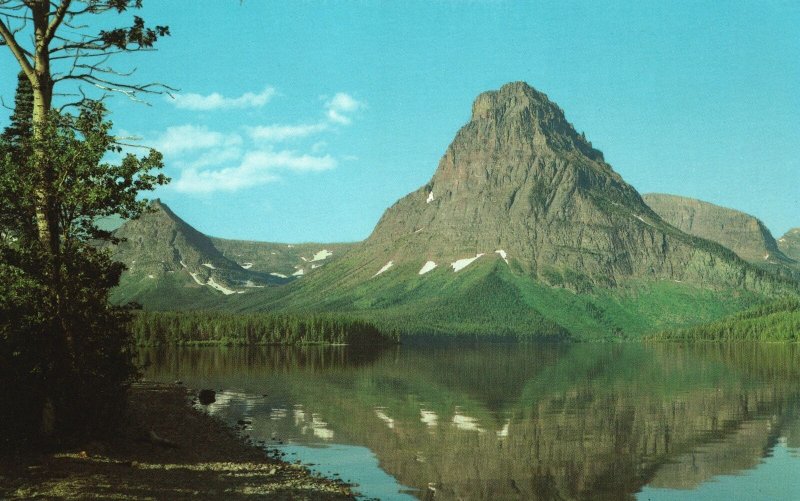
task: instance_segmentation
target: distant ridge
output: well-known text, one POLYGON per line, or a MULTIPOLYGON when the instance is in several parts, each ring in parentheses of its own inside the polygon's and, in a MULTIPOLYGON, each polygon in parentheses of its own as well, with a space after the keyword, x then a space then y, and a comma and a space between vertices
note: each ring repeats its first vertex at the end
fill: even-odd
POLYGON ((800 261, 800 227, 791 229, 780 238, 778 240, 778 246, 785 255, 797 261, 800 261))
POLYGON ((743 259, 756 263, 789 264, 794 261, 783 253, 768 228, 756 217, 737 210, 727 208, 699 200, 681 196, 655 193, 643 195, 644 200, 662 219, 684 232, 719 243, 732 250, 743 259))

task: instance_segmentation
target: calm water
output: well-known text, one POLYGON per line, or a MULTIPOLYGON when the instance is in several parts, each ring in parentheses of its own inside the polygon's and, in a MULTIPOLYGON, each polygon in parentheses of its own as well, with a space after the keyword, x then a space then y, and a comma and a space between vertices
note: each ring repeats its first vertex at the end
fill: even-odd
POLYGON ((190 387, 223 390, 206 410, 231 423, 245 418, 249 435, 324 474, 356 482, 362 495, 384 499, 517 499, 800 499, 800 349, 793 345, 594 345, 562 346, 485 345, 473 346, 396 347, 379 353, 354 352, 345 348, 259 349, 204 348, 142 351, 148 379, 171 381, 181 379, 190 387))

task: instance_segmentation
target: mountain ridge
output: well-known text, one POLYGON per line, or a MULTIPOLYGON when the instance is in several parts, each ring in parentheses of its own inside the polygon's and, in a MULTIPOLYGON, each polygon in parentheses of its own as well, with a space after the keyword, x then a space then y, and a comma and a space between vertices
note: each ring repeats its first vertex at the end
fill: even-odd
POLYGON ((458 130, 429 181, 388 207, 367 239, 340 247, 305 248, 289 252, 292 244, 267 244, 219 239, 206 239, 228 263, 270 275, 272 267, 287 266, 280 274, 288 280, 290 268, 303 278, 238 294, 187 303, 183 306, 248 311, 341 312, 412 333, 507 335, 543 339, 637 337, 643 333, 711 321, 767 298, 783 294, 797 294, 797 283, 755 267, 721 244, 685 233, 662 219, 608 163, 597 149, 567 121, 563 111, 544 94, 519 81, 478 95, 473 104, 470 120, 458 130))
POLYGON ((684 233, 661 219, 566 119, 560 108, 527 84, 515 82, 477 96, 470 121, 457 132, 429 181, 388 208, 369 237, 349 250, 340 260, 305 281, 291 284, 281 297, 257 302, 245 301, 244 308, 332 309, 383 317, 405 325, 425 325, 425 319, 447 318, 444 326, 480 325, 497 326, 491 311, 483 311, 477 301, 472 316, 452 300, 454 290, 464 297, 480 297, 464 291, 472 273, 484 276, 489 283, 509 285, 494 288, 506 296, 498 306, 535 324, 620 333, 626 329, 614 318, 631 320, 637 307, 656 322, 671 315, 663 310, 669 303, 680 309, 680 321, 707 320, 732 309, 737 297, 749 300, 796 290, 796 285, 750 265, 733 252, 717 243, 684 233), (580 296, 572 303, 559 290, 580 296), (571 303, 570 309, 559 310, 558 301, 571 303), (576 322, 575 318, 591 318, 588 323, 576 322))
POLYGON ((743 259, 750 262, 768 262, 772 264, 787 263, 793 261, 781 251, 773 235, 763 222, 754 216, 735 209, 724 207, 708 202, 684 196, 656 193, 643 194, 644 201, 667 222, 684 232, 719 243, 732 250, 743 259))

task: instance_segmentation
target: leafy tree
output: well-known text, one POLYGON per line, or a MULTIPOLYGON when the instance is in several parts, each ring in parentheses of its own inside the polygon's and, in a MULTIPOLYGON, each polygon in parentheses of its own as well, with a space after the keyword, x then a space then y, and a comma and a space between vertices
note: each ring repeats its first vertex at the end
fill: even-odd
POLYGON ((127 73, 116 71, 106 63, 109 58, 118 54, 152 49, 159 37, 169 35, 168 26, 147 27, 141 17, 134 15, 130 26, 95 30, 91 28, 90 19, 142 8, 142 0, 0 0, 0 38, 13 54, 31 85, 33 99, 31 120, 32 132, 31 154, 33 168, 39 172, 34 192, 34 209, 39 240, 50 259, 51 280, 55 285, 60 281, 59 268, 60 250, 59 201, 55 192, 55 167, 46 154, 44 145, 48 119, 51 115, 56 84, 75 83, 69 90, 81 96, 78 100, 64 105, 81 107, 87 100, 87 85, 101 92, 101 100, 108 92, 118 92, 135 99, 138 94, 165 90, 164 86, 157 84, 132 84, 126 81, 127 73))
POLYGON ((0 293, 0 377, 8 401, 17 404, 0 408, 0 422, 9 423, 8 435, 31 436, 37 427, 45 433, 94 430, 121 407, 124 386, 133 374, 129 346, 128 312, 108 306, 108 291, 117 284, 124 266, 111 260, 109 253, 92 244, 114 238, 95 224, 98 218, 116 214, 130 219, 139 216, 148 202, 136 199, 138 193, 168 182, 166 177, 151 172, 162 167, 161 154, 152 150, 143 156, 124 155, 112 134, 102 101, 107 92, 118 91, 135 98, 140 92, 157 92, 164 87, 125 83, 125 75, 107 67, 106 58, 120 53, 151 49, 158 37, 169 34, 166 27, 147 28, 141 18, 134 16, 130 27, 91 32, 86 18, 142 8, 141 0, 18 0, 0 0, 0 38, 16 57, 25 78, 20 78, 11 125, 0 137, 0 279, 5 286, 0 293), (52 108, 55 84, 70 81, 81 98, 58 109, 52 108), (97 99, 90 99, 83 83, 101 90, 97 99), (105 161, 109 153, 122 158, 117 164, 105 161), (74 115, 65 112, 70 106, 78 110, 74 115))

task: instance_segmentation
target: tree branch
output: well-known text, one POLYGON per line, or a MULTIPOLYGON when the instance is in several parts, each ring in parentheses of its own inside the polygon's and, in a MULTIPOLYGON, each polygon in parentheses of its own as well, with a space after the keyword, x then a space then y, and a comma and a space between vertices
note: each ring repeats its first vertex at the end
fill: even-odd
POLYGON ((68 10, 72 0, 62 0, 60 4, 53 15, 53 18, 46 30, 45 37, 45 45, 49 45, 59 26, 63 20, 68 10))

